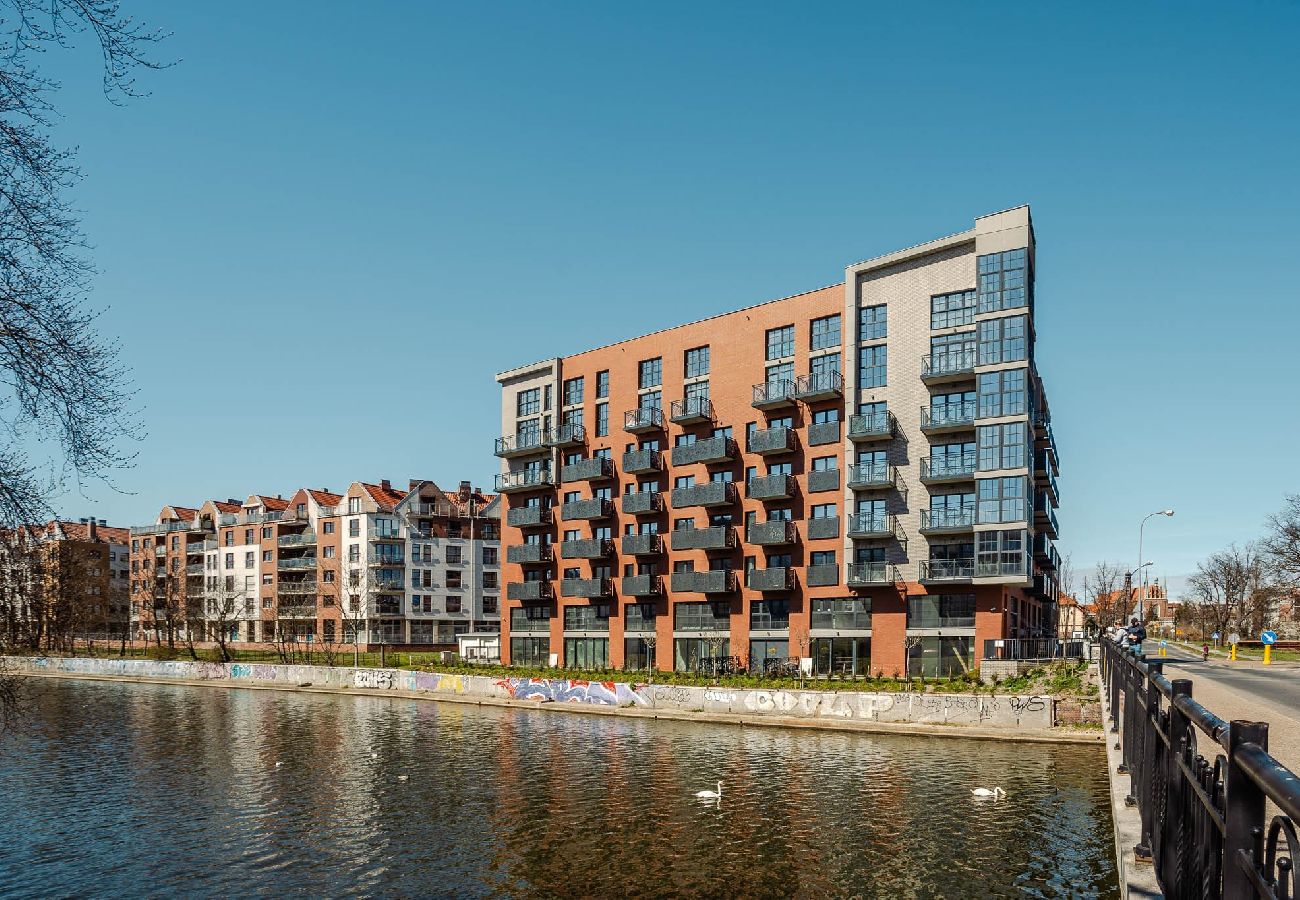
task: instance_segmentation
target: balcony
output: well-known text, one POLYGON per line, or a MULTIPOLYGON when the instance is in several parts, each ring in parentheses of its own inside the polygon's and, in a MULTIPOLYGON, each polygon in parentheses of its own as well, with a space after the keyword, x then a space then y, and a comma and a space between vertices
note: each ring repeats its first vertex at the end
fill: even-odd
POLYGON ((672 464, 676 466, 696 464, 712 464, 732 461, 736 458, 737 450, 733 439, 720 435, 691 443, 678 445, 672 449, 672 464))
POLYGON ((837 538, 840 533, 840 521, 837 516, 813 518, 805 520, 806 535, 808 540, 817 540, 837 538))
POLYGON ((976 414, 976 403, 972 401, 958 403, 928 406, 921 409, 921 431, 928 433, 943 433, 972 429, 976 414))
POLYGON ((560 547, 560 557, 566 559, 601 559, 610 555, 613 551, 613 541, 605 538, 592 538, 590 539, 578 539, 562 541, 560 547))
POLYGON ((406 588, 404 581, 396 579, 379 579, 374 582, 373 586, 374 592, 385 593, 405 593, 406 588))
POLYGON ((203 563, 185 565, 185 571, 188 576, 200 576, 204 574, 205 568, 203 563))
POLYGON ((807 490, 809 494, 839 490, 840 485, 840 473, 838 468, 814 470, 807 473, 807 490))
POLYGON ((750 499, 767 500, 787 499, 794 495, 795 483, 793 476, 785 474, 775 474, 777 475, 757 476, 749 479, 747 483, 747 495, 750 499))
POLYGON ((670 408, 670 421, 676 424, 699 424, 713 421, 713 408, 710 401, 703 397, 690 397, 673 401, 670 408))
POLYGON ((624 555, 638 556, 655 555, 663 553, 663 545, 660 535, 656 533, 645 533, 641 534, 632 534, 624 535, 621 540, 621 550, 624 555))
POLYGON ((736 535, 733 526, 714 526, 705 528, 676 529, 671 534, 671 546, 674 551, 687 550, 727 550, 736 548, 736 535))
POLYGON ((674 508, 679 509, 694 507, 713 507, 731 505, 736 502, 736 493, 734 484, 727 482, 708 482, 687 487, 677 488, 672 491, 671 501, 674 508))
POLYGON ((1059 539, 1059 526, 1056 513, 1049 503, 1045 492, 1040 491, 1037 495, 1034 511, 1034 518, 1036 530, 1046 533, 1054 540, 1059 539))
POLYGON ((961 559, 946 559, 924 560, 918 562, 918 579, 922 584, 938 583, 969 582, 974 576, 974 560, 966 557, 961 559))
POLYGON ((547 449, 542 432, 538 431, 528 431, 513 435, 502 436, 495 440, 495 455, 501 458, 510 458, 543 452, 547 449))
POLYGON ((924 382, 930 384, 956 381, 973 378, 977 353, 973 350, 958 350, 923 356, 921 377, 924 382))
POLYGON ((319 586, 318 580, 313 579, 299 581, 279 580, 276 586, 276 595, 292 596, 312 594, 317 593, 319 586))
POLYGON ((874 514, 850 514, 847 518, 847 535, 854 539, 873 539, 897 537, 899 532, 896 516, 891 514, 874 514))
POLYGON ((561 580, 561 596, 593 599, 609 597, 611 593, 611 579, 602 577, 589 579, 577 578, 566 578, 561 580))
POLYGON ((831 399, 842 396, 843 390, 843 377, 841 372, 828 372, 810 373, 799 376, 795 382, 795 399, 806 402, 813 402, 831 399))
POLYGON ((797 438, 793 429, 785 426, 779 426, 768 429, 752 431, 747 437, 747 448, 748 452, 766 456, 792 452, 798 448, 797 438))
POLYGON ((612 460, 600 457, 596 457, 562 465, 561 470, 561 482, 574 482, 604 480, 613 477, 614 471, 612 460))
POLYGON ((507 546, 506 559, 508 563, 525 565, 550 563, 553 559, 553 548, 550 544, 533 543, 507 546))
POLYGON ((664 418, 662 410, 657 407, 648 407, 625 411, 624 422, 624 430, 631 433, 641 433, 664 430, 664 418))
POLYGON ((763 522, 756 522, 748 526, 746 536, 746 543, 762 546, 775 546, 788 545, 797 542, 797 530, 793 522, 781 520, 763 522))
MULTIPOLYGON (((644 574, 623 577, 621 583, 621 592, 624 596, 635 597, 651 597, 663 595, 662 578, 658 575, 644 574)), ((627 630, 635 630, 629 623, 627 630)))
POLYGON ((507 525, 517 528, 524 528, 549 526, 553 524, 552 509, 548 506, 527 506, 509 509, 506 517, 507 525))
POLYGON ((841 439, 840 421, 810 423, 806 429, 806 439, 809 446, 819 446, 829 444, 839 443, 841 439))
POLYGON ((292 605, 282 604, 277 604, 277 616, 280 618, 315 618, 317 610, 316 604, 296 604, 292 605))
POLYGON ((752 406, 757 409, 768 410, 794 406, 794 382, 787 379, 778 379, 754 385, 752 391, 752 406))
POLYGON ((897 421, 892 412, 886 410, 877 413, 854 415, 850 417, 848 435, 853 442, 867 442, 892 439, 897 433, 897 421))
POLYGON ((735 573, 727 569, 695 572, 674 572, 671 576, 671 589, 674 593, 681 592, 712 594, 733 593, 736 589, 735 573))
POLYGON ((662 461, 660 452, 652 449, 641 449, 626 451, 622 458, 622 469, 625 474, 640 474, 662 471, 662 461))
POLYGON ((1057 552, 1051 539, 1044 533, 1040 531, 1034 535, 1033 544, 1034 558, 1045 568, 1055 569, 1057 562, 1057 552))
POLYGON ((548 447, 569 447, 584 444, 586 440, 585 428, 582 424, 567 423, 548 430, 545 434, 544 442, 548 447))
POLYGON ((975 523, 976 516, 974 508, 944 509, 920 510, 920 530, 922 534, 971 531, 975 523))
POLYGON ((658 491, 636 491, 622 494, 620 500, 621 510, 624 514, 633 515, 650 515, 662 512, 664 507, 662 493, 658 491))
POLYGON ((286 558, 280 558, 277 562, 277 568, 283 570, 308 569, 315 569, 316 565, 316 556, 306 556, 308 557, 286 558))
POLYGON ((317 537, 315 533, 311 531, 307 531, 300 534, 290 535, 286 535, 279 537, 277 543, 280 548, 287 548, 308 547, 317 545, 317 537))
POLYGON ((1048 469, 1036 473, 1034 480, 1038 488, 1046 493, 1048 502, 1054 507, 1059 507, 1059 487, 1055 473, 1052 470, 1048 469))
POLYGON ((887 585, 891 585, 900 580, 896 566, 882 561, 852 563, 847 566, 846 582, 849 587, 865 587, 887 585))
POLYGON ((369 566, 386 567, 404 567, 406 563, 404 555, 399 555, 371 553, 367 555, 367 562, 369 566))
POLYGON ((507 494, 553 487, 553 480, 549 466, 535 471, 529 470, 497 474, 495 481, 495 488, 497 492, 507 494))
POLYGON ((810 587, 838 585, 839 581, 839 566, 832 564, 805 566, 805 584, 810 587))
POLYGON ((525 581, 507 583, 506 590, 507 599, 522 602, 532 602, 549 601, 554 599, 554 592, 552 582, 548 581, 525 581))
POLYGON ((210 550, 216 550, 218 546, 216 540, 200 540, 202 541, 192 542, 186 545, 186 555, 195 555, 202 554, 210 550))
POLYGON ((847 485, 852 489, 861 491, 885 489, 897 486, 897 467, 880 463, 853 465, 849 467, 847 485))
POLYGON ((1014 558, 1007 558, 1010 554, 1001 554, 1000 558, 991 561, 979 560, 975 566, 975 578, 1007 578, 1022 580, 1028 578, 1028 560, 1024 553, 1010 555, 1014 558))
POLYGON ((764 592, 782 592, 791 590, 796 587, 796 581, 793 570, 787 567, 772 567, 764 569, 752 569, 747 572, 746 582, 749 589, 764 592))
POLYGON ((974 453, 952 457, 946 456, 921 458, 920 479, 925 484, 947 483, 973 480, 976 469, 976 458, 974 453))
POLYGON ((562 504, 560 517, 562 521, 597 520, 607 518, 613 514, 613 502, 603 498, 586 499, 566 502, 562 504))
POLYGON ((1035 468, 1036 474, 1045 474, 1050 471, 1055 476, 1059 476, 1059 466, 1055 454, 1054 448, 1050 447, 1037 449, 1035 456, 1035 468))

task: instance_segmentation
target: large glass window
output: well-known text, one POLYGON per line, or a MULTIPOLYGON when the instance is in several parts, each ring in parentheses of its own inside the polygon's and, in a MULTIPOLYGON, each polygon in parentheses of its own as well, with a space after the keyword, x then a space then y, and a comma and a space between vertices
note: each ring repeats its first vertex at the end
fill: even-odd
POLYGON ((595 408, 596 416, 596 437, 607 436, 609 432, 609 414, 608 403, 598 403, 595 408))
POLYGON ((565 637, 564 642, 564 663, 567 667, 577 669, 600 670, 609 669, 609 639, 593 637, 565 637))
POLYGON ((859 387, 864 389, 885 386, 887 382, 887 344, 859 348, 859 387))
POLYGON ((1030 302, 1032 290, 1026 248, 979 256, 977 261, 978 281, 978 311, 983 313, 1028 306, 1030 302))
POLYGON ((841 346, 841 316, 837 314, 812 320, 811 325, 811 338, 810 349, 817 350, 841 346))
POLYGON ((547 666, 549 659, 549 638, 534 636, 518 637, 512 636, 510 640, 511 663, 516 666, 537 667, 547 666))
POLYGON ((771 600, 758 600, 752 601, 750 618, 750 629, 758 631, 771 630, 781 630, 789 628, 789 601, 785 599, 773 599, 771 600))
POLYGON ((871 656, 871 637, 852 637, 814 638, 810 641, 810 651, 813 661, 814 674, 825 675, 830 674, 864 676, 871 674, 870 662, 871 656))
POLYGON ((641 361, 639 365, 639 388, 643 389, 657 387, 662 384, 662 358, 658 357, 653 359, 641 361))
POLYGON ((686 350, 685 355, 685 378, 693 378, 708 375, 710 371, 710 350, 708 346, 686 350))
POLYGON ((1028 513, 1028 507, 1026 497, 1026 479, 1023 475, 1009 477, 981 479, 977 480, 978 496, 978 515, 977 522, 981 524, 1026 521, 1028 513))
POLYGON ((674 640, 674 670, 686 672, 716 672, 730 659, 730 639, 726 637, 716 638, 678 638, 674 640))
POLYGON ((859 329, 858 340, 862 342, 885 339, 887 335, 887 307, 883 305, 874 305, 861 308, 859 312, 859 329))
POLYGON ((510 631, 515 632, 549 632, 551 614, 551 610, 546 607, 530 606, 510 609, 510 631))
POLYGON ((566 379, 563 383, 563 405, 566 406, 581 404, 584 399, 584 377, 578 377, 571 379, 566 379))
POLYGON ((976 576, 1024 576, 1026 572, 1026 534, 1023 529, 981 532, 977 535, 976 576))
POLYGON ((767 366, 766 371, 766 383, 769 385, 778 385, 784 382, 793 380, 794 374, 794 364, 789 362, 767 366))
POLYGON ((972 323, 975 317, 977 292, 973 290, 962 291, 932 296, 931 301, 931 329, 938 329, 968 325, 972 323))
POLYGON ((607 398, 609 394, 609 374, 608 370, 603 370, 596 373, 596 394, 597 398, 607 398))
POLYGON ((816 376, 823 376, 833 374, 839 374, 841 370, 841 353, 835 352, 812 358, 810 362, 810 372, 816 376))
POLYGON ((634 671, 647 670, 654 667, 654 653, 655 639, 645 637, 626 637, 625 642, 625 654, 624 669, 634 671))
POLYGON ((942 594, 909 597, 907 603, 907 628, 912 629, 937 628, 973 628, 975 624, 975 594, 942 594))
POLYGON ((764 638, 766 639, 751 639, 750 647, 749 670, 755 672, 771 672, 785 666, 789 659, 789 639, 784 639, 764 638))
POLYGON ((540 413, 541 402, 540 391, 538 387, 521 391, 517 395, 517 417, 529 416, 536 415, 540 413))
POLYGON ((638 400, 638 408, 643 410, 648 409, 662 409, 662 392, 658 390, 654 390, 640 394, 638 400))
POLYGON ((687 383, 685 386, 684 395, 687 400, 705 400, 709 399, 710 393, 710 384, 708 380, 687 383))
POLYGON ((1023 468, 1027 466, 1029 456, 1027 423, 1015 422, 998 425, 979 426, 977 429, 979 448, 978 468, 983 471, 1002 469, 1023 468))
POLYGON ((782 327, 766 330, 766 360, 774 360, 787 358, 794 356, 794 325, 788 325, 782 327))
POLYGON ((930 472, 932 476, 941 477, 966 473, 973 469, 976 463, 976 445, 973 441, 947 444, 931 445, 930 472))
POLYGON ((650 603, 631 604, 626 607, 625 620, 625 632, 654 632, 656 627, 656 610, 654 604, 650 603))
POLYGON ((973 368, 975 364, 976 336, 974 331, 966 331, 933 336, 931 340, 931 370, 938 373, 957 371, 973 368))
POLYGON ((569 631, 609 631, 610 605, 604 604, 583 606, 568 606, 564 608, 564 630, 569 631))
POLYGON ((923 676, 937 678, 963 675, 974 670, 974 638, 970 636, 956 637, 925 636, 908 638, 908 676, 913 677, 923 676))
POLYGON ((1027 317, 1021 315, 982 321, 978 324, 979 340, 978 352, 980 365, 988 365, 1021 361, 1027 359, 1027 317))
POLYGON ((812 600, 811 627, 815 629, 850 630, 871 630, 871 602, 869 598, 818 598, 812 600))
POLYGON ((673 604, 674 629, 678 631, 730 631, 730 619, 729 604, 725 602, 688 602, 673 604))
POLYGON ((1027 409, 1027 398, 1026 386, 1027 370, 1022 368, 1002 371, 986 372, 979 375, 979 406, 978 417, 983 418, 1025 414, 1027 409))

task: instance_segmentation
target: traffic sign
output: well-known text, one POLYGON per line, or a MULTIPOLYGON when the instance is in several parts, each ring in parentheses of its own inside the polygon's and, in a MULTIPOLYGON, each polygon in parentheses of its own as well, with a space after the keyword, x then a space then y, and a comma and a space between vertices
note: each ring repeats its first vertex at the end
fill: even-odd
POLYGON ((1239 634, 1235 632, 1231 632, 1228 637, 1228 643, 1234 644, 1240 643, 1241 639, 1239 634))
POLYGON ((1271 645, 1277 643, 1277 636, 1276 632, 1269 630, 1264 630, 1261 635, 1261 642, 1266 645, 1271 645))
POLYGON ((1165 640, 1161 640, 1159 643, 1160 647, 1165 647, 1167 646, 1167 642, 1165 640))
POLYGON ((1216 631, 1212 634, 1212 639, 1216 641, 1220 640, 1220 632, 1216 631))

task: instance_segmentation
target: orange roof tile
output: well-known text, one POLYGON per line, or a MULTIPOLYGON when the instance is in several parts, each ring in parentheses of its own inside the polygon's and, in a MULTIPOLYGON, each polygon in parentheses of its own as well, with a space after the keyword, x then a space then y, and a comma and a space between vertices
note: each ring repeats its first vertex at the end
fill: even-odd
POLYGON ((390 511, 407 496, 402 492, 394 490, 390 487, 386 488, 381 485, 370 484, 362 482, 363 487, 381 508, 390 511))
POLYGON ((306 489, 307 492, 318 504, 326 506, 335 506, 343 499, 341 495, 327 491, 318 489, 306 489))

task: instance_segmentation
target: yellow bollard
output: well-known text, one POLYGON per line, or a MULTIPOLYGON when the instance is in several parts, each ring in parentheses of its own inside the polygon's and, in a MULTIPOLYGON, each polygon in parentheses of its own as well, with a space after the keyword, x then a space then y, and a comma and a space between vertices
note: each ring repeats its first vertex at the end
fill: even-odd
POLYGON ((1271 665, 1271 646, 1273 645, 1265 644, 1263 652, 1263 665, 1271 665))
POLYGON ((1235 661, 1237 658, 1237 643, 1231 644, 1230 660, 1235 661))

